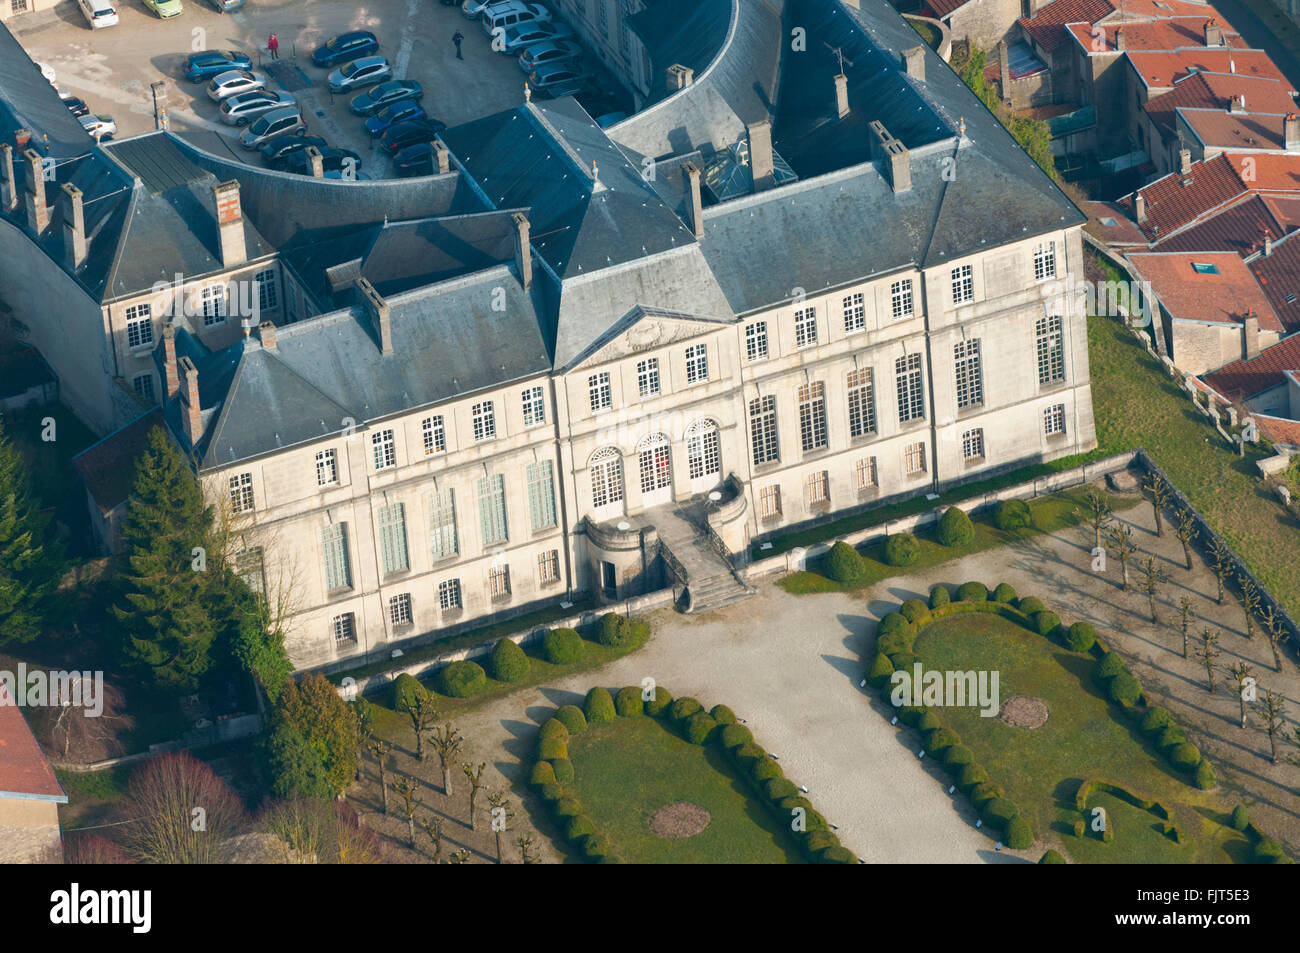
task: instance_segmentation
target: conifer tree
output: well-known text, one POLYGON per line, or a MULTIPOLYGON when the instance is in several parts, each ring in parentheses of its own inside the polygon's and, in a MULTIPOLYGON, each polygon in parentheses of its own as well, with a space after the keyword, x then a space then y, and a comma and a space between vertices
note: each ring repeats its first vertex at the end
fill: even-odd
POLYGON ((61 555, 60 549, 51 539, 47 520, 41 516, 24 463, 17 451, 0 430, 0 644, 30 642, 41 633, 45 608, 57 582, 61 555))

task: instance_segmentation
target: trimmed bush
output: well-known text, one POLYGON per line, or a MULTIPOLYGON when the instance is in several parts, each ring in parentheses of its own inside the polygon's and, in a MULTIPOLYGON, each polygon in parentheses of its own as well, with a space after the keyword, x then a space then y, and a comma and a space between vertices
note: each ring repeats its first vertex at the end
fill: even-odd
POLYGON ((566 742, 560 738, 553 737, 540 739, 539 748, 539 759, 546 761, 551 761, 559 759, 566 759, 568 755, 566 742))
POLYGON ((902 706, 898 708, 899 719, 905 724, 910 727, 916 727, 927 710, 922 706, 902 706))
POLYGON ((886 655, 890 655, 908 652, 914 639, 914 633, 895 629, 897 630, 878 636, 876 647, 877 651, 886 655))
POLYGON ((1193 744, 1186 742, 1175 746, 1167 753, 1172 764, 1181 770, 1190 771, 1202 762, 1202 757, 1198 748, 1193 744))
POLYGON ((1126 664, 1121 656, 1117 653, 1112 651, 1105 654, 1097 664, 1094 670, 1094 676, 1099 682, 1112 678, 1117 675, 1129 673, 1126 664))
POLYGON ((672 702, 672 695, 667 690, 660 686, 657 686, 652 700, 644 702, 644 706, 645 714, 649 716, 658 716, 668 708, 672 702))
POLYGON ((971 790, 977 785, 989 782, 988 772, 979 763, 973 762, 963 766, 957 776, 957 787, 964 792, 971 790))
POLYGON ((954 773, 964 766, 974 762, 974 754, 968 747, 958 744, 945 749, 942 758, 944 765, 954 769, 954 773))
POLYGON ((1202 759, 1196 767, 1194 774, 1194 783, 1197 788, 1201 790, 1209 790, 1217 786, 1217 776, 1210 762, 1207 760, 1202 759))
POLYGON ((783 773, 777 762, 768 757, 751 764, 750 775, 753 780, 761 784, 771 779, 783 777, 783 773))
POLYGON ((923 624, 930 619, 930 612, 926 603, 919 599, 908 599, 902 603, 899 611, 905 618, 915 626, 923 624))
POLYGON ((1163 751, 1170 749, 1187 742, 1188 739, 1185 731, 1176 725, 1170 725, 1161 732, 1157 741, 1158 747, 1163 751))
POLYGON ((581 659, 584 653, 584 647, 580 636, 575 630, 568 628, 551 629, 544 635, 542 643, 542 650, 544 658, 550 663, 560 665, 575 663, 581 659))
POLYGON ((848 849, 841 846, 834 846, 822 850, 817 856, 817 862, 827 864, 854 864, 859 861, 848 849))
POLYGON ((1042 610, 1034 615, 1033 619, 1034 629, 1037 633, 1043 636, 1050 636, 1060 626, 1061 620, 1057 614, 1049 610, 1042 610))
POLYGON ((980 808, 985 802, 1006 796, 1003 788, 995 783, 988 781, 976 784, 967 794, 973 805, 980 808))
POLYGON ((1170 713, 1162 707, 1156 706, 1148 709, 1140 724, 1140 730, 1149 737, 1157 735, 1165 729, 1173 724, 1173 719, 1170 713))
POLYGON ((558 783, 566 785, 573 783, 575 776, 575 771, 571 761, 567 758, 561 758, 550 762, 558 783))
POLYGON ((831 548, 825 559, 826 574, 832 580, 841 584, 854 584, 861 581, 866 574, 867 564, 854 547, 841 540, 836 542, 831 548))
POLYGON ((919 542, 915 536, 909 533, 898 533, 888 537, 884 547, 884 561, 889 565, 895 567, 904 567, 909 566, 916 562, 920 554, 920 547, 919 542))
POLYGON ((918 718, 914 727, 923 734, 935 731, 943 727, 942 721, 934 711, 926 709, 918 718))
POLYGON ((967 602, 980 603, 988 600, 988 589, 983 583, 972 581, 963 584, 958 587, 958 601, 967 602))
POLYGON ((1234 809, 1231 816, 1231 825, 1233 829, 1239 832, 1245 832, 1250 825, 1248 813, 1245 807, 1239 804, 1234 809))
POLYGON ((1286 855, 1279 844, 1270 838, 1261 837, 1255 846, 1253 854, 1255 863, 1274 863, 1286 855))
POLYGON ((947 547, 967 546, 973 541, 975 534, 974 526, 969 516, 962 510, 955 506, 951 506, 943 513, 938 522, 937 537, 941 544, 947 547))
POLYGON ((841 846, 837 837, 828 831, 810 831, 803 837, 803 846, 806 853, 811 857, 815 857, 821 852, 832 848, 841 846))
POLYGON ((811 802, 801 795, 788 797, 779 802, 778 807, 783 814, 789 815, 797 808, 803 809, 806 817, 810 817, 816 813, 811 802))
POLYGON ((1027 849, 1032 846, 1034 839, 1032 830, 1028 822, 1021 817, 1015 817, 1005 827, 1005 834, 1008 846, 1012 849, 1021 850, 1027 849))
POLYGON ((588 692, 584 700, 583 712, 589 725, 605 724, 614 721, 616 713, 612 697, 604 687, 595 687, 588 692))
POLYGON ((631 628, 626 618, 617 613, 611 612, 605 614, 600 618, 596 634, 597 640, 601 645, 613 647, 623 646, 630 640, 631 628))
POLYGON ((590 859, 600 859, 609 855, 612 850, 612 846, 608 839, 600 834, 590 834, 583 844, 583 850, 586 857, 590 859))
POLYGON ((1108 690, 1109 697, 1114 701, 1124 705, 1132 705, 1137 703, 1141 696, 1141 685, 1135 677, 1127 673, 1121 673, 1111 680, 1108 690))
POLYGON ((556 781, 554 771, 550 762, 544 761, 539 761, 534 764, 530 774, 529 782, 532 787, 540 788, 545 785, 556 781))
MULTIPOLYGON (((915 665, 919 660, 917 657, 909 652, 900 652, 890 655, 891 660, 895 666, 895 671, 905 671, 911 674, 915 665)), ((913 686, 914 693, 918 688, 918 686, 913 686)))
POLYGON ((393 701, 395 710, 401 712, 409 711, 419 698, 421 700, 429 698, 429 692, 416 678, 408 673, 402 673, 393 681, 393 701))
POLYGON ((903 632, 914 636, 915 626, 900 612, 889 612, 882 618, 877 628, 877 637, 897 632, 903 632))
POLYGON ((752 763, 768 758, 767 751, 757 744, 749 743, 734 748, 730 752, 734 760, 740 765, 747 770, 752 763))
POLYGON ((933 586, 930 591, 930 605, 931 609, 936 609, 944 605, 950 604, 951 596, 946 585, 941 583, 933 586))
POLYGON ((1013 818, 1018 817, 1020 812, 1018 806, 1013 802, 1005 798, 994 798, 984 804, 981 810, 981 815, 986 823, 994 826, 998 829, 1004 830, 1006 826, 1013 818))
POLYGON ((543 723, 539 731, 539 739, 557 738, 567 743, 570 733, 566 725, 557 717, 552 717, 543 723))
POLYGON ((1038 862, 1041 865, 1063 865, 1067 862, 1060 853, 1053 849, 1048 849, 1042 856, 1038 862))
POLYGON ((931 752, 937 752, 960 743, 960 739, 958 735, 952 728, 940 727, 932 732, 926 742, 926 749, 931 752))
POLYGON ((561 706, 557 711, 554 720, 561 722, 571 735, 581 734, 588 727, 586 718, 581 708, 572 704, 561 706))
POLYGON ((581 814, 572 818, 569 822, 566 829, 566 837, 569 842, 575 844, 585 843, 586 838, 595 833, 594 823, 585 815, 581 814))
POLYGON ((717 704, 708 712, 717 724, 725 726, 738 724, 738 720, 733 711, 727 705, 717 704))
POLYGON ((1041 600, 1036 597, 1023 597, 1018 600, 1016 605, 1021 612, 1027 616, 1032 616, 1037 613, 1043 611, 1044 605, 1041 600))
POLYGON ((1068 628, 1064 641, 1065 646, 1074 652, 1087 652, 1094 646, 1097 636, 1097 632, 1094 626, 1087 622, 1080 621, 1073 624, 1068 628))
POLYGON ((461 660, 446 665, 436 675, 438 689, 442 694, 455 698, 468 698, 480 693, 487 687, 486 674, 481 666, 470 660, 461 660))
POLYGON ((770 778, 763 784, 763 792, 770 802, 778 804, 784 800, 795 796, 799 793, 797 788, 790 780, 783 778, 770 778))
POLYGON ((582 812, 582 806, 576 797, 570 796, 565 796, 556 801, 554 807, 554 812, 557 818, 570 818, 579 816, 582 812))
POLYGON ((638 686, 626 686, 618 691, 614 701, 616 714, 622 717, 640 717, 644 715, 644 703, 642 699, 642 689, 638 686))
POLYGON ((688 719, 685 725, 684 734, 685 739, 692 744, 701 745, 706 743, 718 727, 716 722, 707 713, 699 712, 688 719))
POLYGON ((488 658, 487 669, 491 676, 498 681, 509 683, 518 681, 526 677, 530 670, 530 661, 521 647, 509 638, 502 638, 494 646, 488 658))
POLYGON ((882 652, 877 654, 866 676, 870 685, 878 688, 888 683, 894 671, 894 667, 885 654, 882 652))
POLYGON ((670 717, 676 722, 683 722, 702 710, 701 704, 692 697, 682 697, 673 701, 669 707, 670 717))
POLYGON ((562 799, 567 793, 561 783, 557 781, 543 784, 540 790, 541 797, 547 802, 554 803, 562 799))
POLYGON ((1017 596, 1015 589, 1010 585, 1006 583, 1000 583, 995 588, 992 594, 992 599, 997 602, 1002 604, 1011 605, 1016 602, 1017 596))
POLYGON ((1032 523, 1031 513, 1028 505, 1025 501, 1017 499, 1000 501, 995 507, 993 517, 995 526, 999 529, 1006 531, 1021 529, 1030 527, 1032 523))
POLYGON ((753 734, 747 727, 736 724, 724 724, 719 735, 721 744, 725 749, 729 750, 753 743, 753 734))

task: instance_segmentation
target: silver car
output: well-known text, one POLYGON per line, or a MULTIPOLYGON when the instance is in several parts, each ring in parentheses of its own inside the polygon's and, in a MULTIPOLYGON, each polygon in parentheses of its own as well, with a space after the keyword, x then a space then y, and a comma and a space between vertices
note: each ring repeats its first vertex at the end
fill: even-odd
POLYGON ((254 121, 239 135, 239 145, 249 151, 259 148, 269 141, 277 137, 306 131, 307 125, 297 107, 286 107, 266 112, 254 121))
POLYGON ((351 91, 360 87, 379 83, 392 78, 392 70, 386 58, 379 56, 368 56, 354 60, 328 74, 328 84, 330 91, 335 93, 351 91))
POLYGON ((236 94, 255 91, 266 87, 265 77, 247 70, 230 70, 219 74, 210 81, 207 87, 207 94, 210 99, 217 102, 236 94))
POLYGON ((254 92, 237 94, 222 101, 220 112, 221 121, 231 126, 243 126, 264 113, 286 106, 297 106, 297 102, 291 94, 262 89, 254 92))

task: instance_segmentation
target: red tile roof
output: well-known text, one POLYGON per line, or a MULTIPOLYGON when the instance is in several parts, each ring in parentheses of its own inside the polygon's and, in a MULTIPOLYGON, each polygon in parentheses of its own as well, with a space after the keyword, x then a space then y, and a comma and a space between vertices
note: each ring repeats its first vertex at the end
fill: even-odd
POLYGON ((927 0, 924 6, 928 8, 932 16, 939 18, 945 17, 972 0, 927 0))
POLYGON ((1281 150, 1284 145, 1284 114, 1233 113, 1220 109, 1193 109, 1181 107, 1177 111, 1183 121, 1202 144, 1212 149, 1270 149, 1281 150))
MULTIPOLYGON (((1087 55, 1118 53, 1116 33, 1121 27, 1124 31, 1125 51, 1171 51, 1186 47, 1205 47, 1204 30, 1206 23, 1214 16, 1198 16, 1161 19, 1148 22, 1121 22, 1101 24, 1074 24, 1065 28, 1087 55), (1101 26, 1104 36, 1094 37, 1094 26, 1101 26)), ((1227 46, 1245 48, 1246 44, 1239 36, 1224 29, 1223 44, 1227 46)))
POLYGON ((1265 52, 1258 50, 1235 50, 1199 47, 1163 52, 1129 51, 1127 56, 1130 67, 1147 87, 1172 89, 1176 81, 1187 76, 1193 69, 1219 73, 1280 80, 1285 82, 1285 78, 1265 52))
POLYGON ((1296 447, 1300 447, 1300 421, 1253 413, 1251 417, 1255 422, 1261 434, 1275 443, 1296 447))
POLYGON ((1297 108, 1290 85, 1266 78, 1232 74, 1218 74, 1197 71, 1176 82, 1172 91, 1151 97, 1144 109, 1159 129, 1172 135, 1176 130, 1174 110, 1180 107, 1192 109, 1226 109, 1233 98, 1245 96, 1248 111, 1252 113, 1285 114, 1297 108))
POLYGON ((1232 165, 1243 184, 1254 191, 1273 192, 1300 192, 1300 155, 1276 153, 1272 154, 1226 153, 1222 156, 1232 165))
POLYGON ((1201 377, 1202 382, 1230 402, 1241 402, 1284 383, 1286 372, 1300 369, 1300 335, 1294 335, 1264 349, 1255 358, 1235 361, 1201 377))
POLYGON ((1261 329, 1281 332, 1283 327, 1251 271, 1239 256, 1232 252, 1132 252, 1126 255, 1143 280, 1148 281, 1163 307, 1175 318, 1239 325, 1250 311, 1256 312, 1261 329), (1212 265, 1214 273, 1200 273, 1193 267, 1194 263, 1212 265))
POLYGON ((16 703, 0 683, 0 798, 16 796, 67 803, 67 797, 16 703))
POLYGON ((1230 251, 1244 258, 1262 247, 1265 231, 1269 233, 1275 241, 1300 226, 1300 221, 1291 216, 1276 216, 1263 196, 1250 194, 1203 222, 1156 243, 1155 251, 1230 251))
MULTIPOLYGON (((1139 192, 1146 200, 1146 220, 1137 225, 1149 239, 1154 240, 1192 223, 1208 212, 1218 209, 1247 190, 1228 157, 1224 155, 1210 160, 1194 163, 1189 184, 1185 184, 1178 173, 1170 174, 1142 188, 1139 192)), ((1133 196, 1129 194, 1118 202, 1130 217, 1134 217, 1133 196)))
POLYGON ((1271 253, 1267 256, 1260 254, 1247 264, 1288 334, 1300 329, 1300 237, 1293 235, 1284 240, 1273 242, 1271 253))
POLYGON ((1021 17, 1018 22, 1024 32, 1043 50, 1051 53, 1067 41, 1068 35, 1063 28, 1066 24, 1079 23, 1093 24, 1115 10, 1115 6, 1108 0, 1056 0, 1038 10, 1033 18, 1021 17))
POLYGON ((1090 200, 1079 203, 1079 207, 1090 219, 1088 230, 1091 234, 1112 245, 1127 245, 1138 244, 1145 246, 1148 241, 1127 216, 1128 212, 1114 203, 1101 201, 1090 200), (1114 222, 1114 225, 1103 224, 1103 219, 1114 222))
POLYGON ((92 498, 102 513, 106 513, 127 499, 134 477, 136 459, 146 446, 149 432, 156 426, 163 426, 163 416, 160 408, 156 408, 91 446, 75 457, 72 462, 79 472, 92 498))

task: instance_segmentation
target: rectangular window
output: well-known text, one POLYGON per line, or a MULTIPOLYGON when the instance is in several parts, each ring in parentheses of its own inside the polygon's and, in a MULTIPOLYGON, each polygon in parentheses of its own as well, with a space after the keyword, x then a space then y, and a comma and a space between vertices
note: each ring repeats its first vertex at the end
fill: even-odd
POLYGON ((597 0, 597 25, 602 35, 608 37, 608 21, 607 0, 597 0))
POLYGON ((559 570, 559 559, 557 550, 552 550, 538 555, 538 576, 540 584, 548 584, 558 582, 560 577, 559 570))
POLYGON ((824 385, 819 381, 799 387, 798 394, 801 442, 803 451, 807 452, 825 448, 828 444, 828 436, 824 392, 824 385))
POLYGON ((482 545, 486 547, 506 542, 508 538, 505 504, 504 477, 499 474, 480 479, 477 484, 477 491, 479 504, 482 545))
POLYGON ((843 298, 843 315, 845 333, 853 333, 865 329, 865 293, 854 293, 843 298))
POLYGON ((600 372, 589 377, 588 383, 590 408, 593 413, 602 410, 610 408, 612 404, 612 392, 610 376, 609 372, 600 372))
POLYGON ((396 503, 378 509, 378 519, 380 534, 380 547, 383 572, 387 574, 409 570, 409 560, 404 509, 404 504, 396 503))
POLYGON ((227 296, 225 285, 212 285, 202 289, 200 294, 204 327, 208 327, 225 323, 227 296))
POLYGON ((333 592, 350 588, 352 584, 347 539, 347 523, 336 523, 322 528, 321 533, 327 592, 333 592))
POLYGON ((154 379, 152 373, 144 373, 134 377, 132 383, 135 394, 146 401, 153 402, 155 398, 154 379))
POLYGON ((551 460, 543 460, 526 466, 526 476, 532 531, 537 532, 557 525, 553 478, 553 465, 551 460))
POLYGON ((125 312, 127 325, 128 345, 132 349, 153 344, 153 330, 151 314, 151 308, 149 304, 136 304, 128 307, 125 312))
POLYGON ((315 457, 317 480, 318 486, 325 486, 338 484, 338 475, 336 453, 335 449, 328 449, 317 453, 315 457))
POLYGON ((490 598, 494 600, 506 599, 510 595, 509 572, 508 566, 492 567, 489 571, 489 582, 490 598))
POLYGON ((355 624, 355 618, 353 613, 345 613, 332 619, 332 632, 336 643, 355 642, 357 638, 355 624))
POLYGON ((374 465, 375 470, 382 470, 394 467, 396 463, 395 436, 393 429, 389 429, 372 434, 372 445, 374 465))
POLYGON ((445 612, 457 610, 462 607, 460 579, 452 579, 440 583, 438 592, 440 609, 445 612))
POLYGON ((817 327, 816 310, 812 306, 795 312, 794 319, 796 349, 800 349, 817 344, 817 327))
POLYGON ((809 506, 829 503, 828 471, 819 471, 808 475, 806 479, 806 498, 809 506))
POLYGON ((925 456, 925 445, 922 441, 905 446, 904 454, 905 472, 908 476, 924 473, 926 469, 925 456))
POLYGON ((258 289, 259 311, 265 312, 276 309, 278 305, 278 301, 274 270, 269 269, 256 273, 255 278, 258 289))
POLYGON ((745 332, 746 354, 748 362, 752 362, 768 358, 768 342, 766 321, 758 321, 747 326, 745 332))
POLYGON ((973 268, 969 263, 953 269, 951 273, 952 295, 954 305, 968 303, 973 301, 973 268))
POLYGON ((856 438, 876 432, 876 423, 874 401, 874 387, 872 369, 864 368, 848 373, 847 388, 850 430, 851 437, 856 438))
POLYGON ((454 489, 445 489, 427 496, 426 501, 429 517, 429 530, 432 558, 435 562, 455 556, 458 552, 458 548, 454 489))
POLYGON ((762 519, 769 519, 779 517, 781 512, 780 488, 777 484, 761 488, 759 497, 760 509, 760 515, 762 519))
POLYGON ((1047 385, 1065 380, 1063 352, 1063 322, 1061 316, 1044 316, 1036 321, 1036 344, 1038 371, 1040 385, 1047 385))
POLYGON ((265 595, 266 590, 263 551, 261 547, 252 547, 238 554, 235 560, 235 572, 248 587, 252 591, 260 595, 265 595))
POLYGON ((637 363, 637 373, 639 393, 642 398, 652 397, 660 394, 660 378, 658 362, 657 358, 648 358, 637 363))
POLYGON ((980 346, 979 338, 958 342, 954 347, 954 356, 956 375, 957 406, 962 409, 983 404, 982 376, 980 346))
POLYGON ((856 485, 859 491, 874 489, 878 487, 878 475, 876 459, 874 456, 858 460, 855 465, 856 485))
POLYGON ((911 354, 897 359, 895 364, 897 393, 900 423, 905 423, 925 418, 925 405, 922 375, 922 360, 920 354, 911 354))
POLYGON ((1056 265, 1055 242, 1050 241, 1040 245, 1035 249, 1033 259, 1035 281, 1042 281, 1056 276, 1056 265))
POLYGON ((523 391, 522 396, 523 421, 526 428, 546 423, 544 394, 542 386, 534 386, 523 391))
POLYGON ((1044 431, 1046 436, 1053 436, 1064 435, 1066 431, 1065 404, 1056 404, 1044 409, 1044 431))
POLYGON ((963 459, 968 461, 984 457, 984 436, 982 428, 977 428, 963 432, 961 440, 962 444, 963 459))
POLYGON ((494 407, 492 401, 485 401, 472 406, 473 433, 475 441, 482 441, 495 438, 496 434, 494 407))
POLYGON ((749 408, 753 461, 755 466, 779 461, 776 401, 775 396, 764 396, 750 401, 749 408))
POLYGON ((424 454, 429 455, 445 452, 446 448, 446 439, 444 419, 441 415, 435 415, 422 420, 422 431, 424 454))
POLYGON ((405 626, 413 624, 411 597, 409 593, 402 593, 389 598, 388 605, 390 622, 394 626, 405 626))
POLYGON ((254 492, 252 482, 252 476, 250 471, 229 477, 229 488, 232 511, 237 514, 248 512, 254 510, 254 492))
POLYGON ((688 385, 707 381, 709 377, 708 369, 707 350, 704 344, 690 346, 686 348, 686 368, 688 385))
POLYGON ((912 278, 906 278, 891 284, 891 314, 893 320, 900 320, 912 317, 914 312, 912 278))

